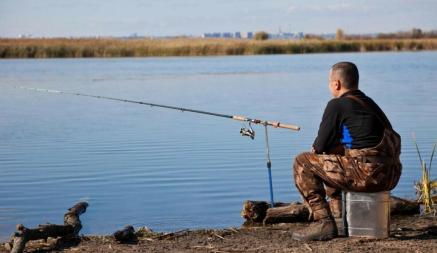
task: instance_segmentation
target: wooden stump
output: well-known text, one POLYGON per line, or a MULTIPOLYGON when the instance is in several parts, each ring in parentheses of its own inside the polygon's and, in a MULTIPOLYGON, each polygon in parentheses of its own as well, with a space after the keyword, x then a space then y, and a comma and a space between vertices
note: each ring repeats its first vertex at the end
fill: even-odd
POLYGON ((49 224, 45 225, 39 225, 38 228, 32 229, 27 228, 20 224, 17 225, 17 231, 14 233, 12 241, 13 241, 12 245, 11 253, 20 253, 24 251, 26 243, 29 241, 34 240, 46 239, 50 237, 54 238, 59 237, 77 237, 78 234, 82 227, 81 222, 79 216, 85 212, 87 207, 88 207, 88 203, 84 202, 79 202, 71 208, 67 210, 69 211, 64 215, 64 225, 49 224))
POLYGON ((126 227, 121 230, 116 231, 113 235, 116 241, 122 243, 128 243, 137 241, 137 237, 135 233, 135 229, 131 225, 127 225, 126 227))
POLYGON ((243 205, 243 209, 240 213, 242 217, 246 219, 246 221, 258 223, 263 221, 266 215, 267 209, 269 209, 269 205, 270 206, 267 202, 263 201, 255 201, 247 200, 243 205))

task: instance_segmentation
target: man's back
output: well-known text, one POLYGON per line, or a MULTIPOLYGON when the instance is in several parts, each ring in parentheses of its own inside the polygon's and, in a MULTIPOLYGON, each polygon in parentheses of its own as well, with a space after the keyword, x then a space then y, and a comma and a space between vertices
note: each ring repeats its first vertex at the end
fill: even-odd
POLYGON ((391 128, 390 123, 385 115, 376 103, 359 90, 354 90, 345 93, 339 97, 331 100, 328 104, 325 110, 322 121, 320 125, 318 135, 313 145, 316 153, 320 153, 327 152, 336 146, 341 144, 349 148, 364 148, 376 146, 381 141, 383 134, 385 125, 391 128))

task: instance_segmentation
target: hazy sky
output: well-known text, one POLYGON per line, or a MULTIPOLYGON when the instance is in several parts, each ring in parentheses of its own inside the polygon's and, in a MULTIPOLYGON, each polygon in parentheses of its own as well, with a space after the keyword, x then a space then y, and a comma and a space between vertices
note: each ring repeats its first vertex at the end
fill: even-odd
POLYGON ((308 33, 334 33, 337 28, 341 28, 347 33, 389 32, 409 29, 416 27, 426 30, 437 29, 437 0, 351 0, 347 1, 331 0, 221 0, 60 0, 0 0, 0 37, 15 37, 21 34, 31 34, 35 36, 86 36, 103 35, 124 36, 134 33, 141 35, 200 35, 204 32, 264 31, 277 32, 280 28, 284 31, 300 31, 308 33))

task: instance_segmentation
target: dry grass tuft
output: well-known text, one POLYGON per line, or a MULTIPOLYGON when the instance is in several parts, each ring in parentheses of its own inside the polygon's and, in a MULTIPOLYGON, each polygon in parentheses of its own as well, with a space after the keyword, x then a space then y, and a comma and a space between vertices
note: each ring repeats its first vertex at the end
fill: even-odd
POLYGON ((423 204, 423 214, 431 214, 436 215, 437 211, 436 204, 434 200, 436 196, 432 196, 437 190, 437 180, 432 181, 430 180, 432 160, 436 150, 437 142, 434 144, 430 160, 428 168, 426 162, 422 160, 422 158, 416 139, 413 133, 413 138, 419 158, 421 164, 422 176, 422 180, 416 183, 416 190, 418 194, 418 201, 423 204))

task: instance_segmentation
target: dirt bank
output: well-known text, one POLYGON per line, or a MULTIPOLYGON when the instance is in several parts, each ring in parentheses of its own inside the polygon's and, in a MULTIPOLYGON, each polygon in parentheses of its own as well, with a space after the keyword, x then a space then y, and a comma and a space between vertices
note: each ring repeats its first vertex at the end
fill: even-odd
MULTIPOLYGON (((292 231, 306 226, 306 223, 285 224, 263 227, 232 228, 217 230, 189 230, 166 234, 151 234, 141 238, 138 242, 130 244, 119 244, 110 236, 82 236, 80 242, 74 244, 59 246, 55 249, 39 246, 35 248, 27 247, 28 252, 385 252, 437 252, 437 218, 429 216, 425 217, 413 216, 392 216, 391 237, 383 240, 375 240, 360 238, 337 238, 330 241, 305 243, 292 240, 291 235, 292 231)), ((8 252, 3 245, 0 249, 1 253, 8 252)))

